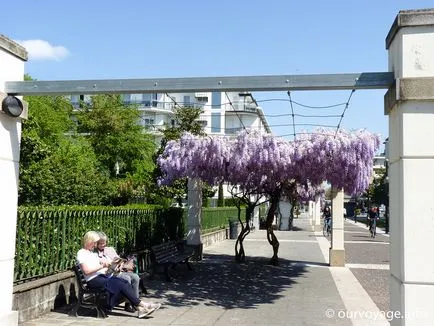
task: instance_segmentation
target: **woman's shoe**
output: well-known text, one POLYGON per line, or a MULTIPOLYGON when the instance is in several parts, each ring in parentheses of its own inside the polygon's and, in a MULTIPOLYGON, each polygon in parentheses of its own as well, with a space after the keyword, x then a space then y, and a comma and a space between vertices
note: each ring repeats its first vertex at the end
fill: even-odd
POLYGON ((138 318, 142 318, 148 315, 149 315, 160 308, 161 306, 161 304, 160 303, 154 304, 156 303, 146 303, 142 301, 141 301, 139 305, 135 308, 137 308, 137 314, 138 318))
POLYGON ((136 312, 136 309, 130 304, 132 303, 127 302, 126 301, 124 310, 128 312, 132 313, 136 312))

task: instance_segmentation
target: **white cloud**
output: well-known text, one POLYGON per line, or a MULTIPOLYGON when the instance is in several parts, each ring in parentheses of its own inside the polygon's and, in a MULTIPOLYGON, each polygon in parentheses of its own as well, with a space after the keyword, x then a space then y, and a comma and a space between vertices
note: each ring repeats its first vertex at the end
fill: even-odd
POLYGON ((30 59, 39 60, 54 60, 59 61, 61 60, 70 54, 66 48, 62 46, 52 46, 49 42, 42 40, 19 40, 15 41, 25 47, 28 53, 30 59))

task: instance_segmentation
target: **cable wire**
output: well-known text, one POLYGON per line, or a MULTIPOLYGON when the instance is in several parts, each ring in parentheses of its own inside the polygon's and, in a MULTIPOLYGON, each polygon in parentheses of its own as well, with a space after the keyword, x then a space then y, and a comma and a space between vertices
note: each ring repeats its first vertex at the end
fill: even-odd
MULTIPOLYGON (((312 109, 323 109, 336 107, 343 106, 347 103, 346 102, 342 103, 340 103, 324 106, 312 106, 304 104, 288 99, 275 98, 273 99, 258 100, 255 102, 259 103, 264 102, 276 101, 291 102, 299 106, 312 109)), ((252 103, 254 102, 251 102, 248 104, 252 103)))
POLYGON ((292 119, 293 131, 293 135, 295 141, 296 139, 295 122, 295 119, 293 105, 292 103, 290 91, 287 91, 287 95, 288 95, 290 101, 290 105, 292 114, 292 119))
POLYGON ((345 113, 348 108, 351 98, 355 91, 355 89, 353 89, 350 94, 347 101, 344 109, 341 116, 338 124, 337 127, 334 138, 336 138, 338 132, 342 121, 345 113))

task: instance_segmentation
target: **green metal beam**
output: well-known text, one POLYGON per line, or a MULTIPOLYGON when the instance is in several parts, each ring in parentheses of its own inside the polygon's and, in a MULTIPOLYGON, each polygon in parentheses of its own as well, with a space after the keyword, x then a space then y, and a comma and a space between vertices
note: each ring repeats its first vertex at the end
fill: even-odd
POLYGON ((394 82, 394 75, 390 72, 371 72, 367 73, 329 74, 307 75, 286 75, 250 76, 202 77, 171 78, 129 79, 95 80, 71 80, 49 81, 13 81, 5 82, 5 93, 12 95, 66 95, 79 94, 136 93, 178 93, 224 91, 291 91, 314 90, 341 90, 364 89, 388 89, 394 82))

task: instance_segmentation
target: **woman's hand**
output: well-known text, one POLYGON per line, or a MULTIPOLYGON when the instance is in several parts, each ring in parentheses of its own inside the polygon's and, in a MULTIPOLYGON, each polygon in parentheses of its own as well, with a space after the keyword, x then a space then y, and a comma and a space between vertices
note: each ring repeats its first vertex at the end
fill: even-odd
POLYGON ((110 267, 111 264, 107 261, 103 261, 105 262, 102 262, 102 268, 105 268, 108 267, 106 268, 110 267))
POLYGON ((123 266, 124 270, 129 271, 133 271, 135 270, 135 266, 133 261, 131 260, 130 260, 123 264, 123 266))

